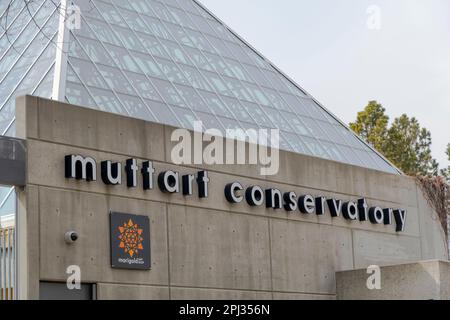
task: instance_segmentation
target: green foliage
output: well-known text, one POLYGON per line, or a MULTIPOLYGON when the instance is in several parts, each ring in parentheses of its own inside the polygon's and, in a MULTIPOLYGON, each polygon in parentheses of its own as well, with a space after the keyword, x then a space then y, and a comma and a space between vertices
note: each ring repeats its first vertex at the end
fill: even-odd
POLYGON ((388 159, 406 174, 411 175, 436 176, 438 173, 438 164, 431 154, 431 133, 426 128, 422 128, 416 118, 409 118, 406 114, 394 119, 389 128, 389 118, 385 113, 383 106, 375 101, 370 101, 363 111, 358 113, 356 121, 349 125, 352 129, 388 159))
POLYGON ((385 114, 385 110, 382 105, 374 101, 370 101, 363 111, 362 111, 357 114, 357 119, 354 123, 350 123, 351 129, 362 137, 366 141, 378 150, 382 150, 385 139, 387 134, 389 117, 385 114))

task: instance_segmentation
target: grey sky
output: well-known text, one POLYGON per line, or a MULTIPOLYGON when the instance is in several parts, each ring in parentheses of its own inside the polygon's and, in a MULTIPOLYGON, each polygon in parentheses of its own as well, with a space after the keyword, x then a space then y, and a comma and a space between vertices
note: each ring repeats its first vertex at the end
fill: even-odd
POLYGON ((355 119, 357 111, 361 110, 369 100, 375 99, 382 103, 392 119, 404 113, 417 117, 421 124, 431 130, 433 141, 433 155, 442 166, 449 165, 444 152, 450 136, 450 0, 249 0, 200 0, 203 4, 335 114, 347 123, 355 119), (380 9, 381 24, 379 30, 372 30, 367 27, 369 16, 367 9, 373 5, 380 9))

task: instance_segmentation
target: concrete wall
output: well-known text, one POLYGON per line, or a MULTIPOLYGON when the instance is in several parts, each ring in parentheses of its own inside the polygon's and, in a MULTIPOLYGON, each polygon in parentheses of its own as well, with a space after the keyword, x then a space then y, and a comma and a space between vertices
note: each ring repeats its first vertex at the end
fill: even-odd
POLYGON ((366 285, 368 275, 365 269, 350 271, 337 272, 337 297, 341 300, 386 300, 390 299, 401 300, 446 300, 450 299, 450 292, 449 288, 450 278, 450 263, 447 261, 424 261, 422 262, 382 267, 380 269, 380 289, 369 290, 366 285))
POLYGON ((123 186, 106 186, 100 181, 90 183, 66 179, 64 175, 64 156, 70 154, 90 156, 99 161, 106 160, 123 161, 131 157, 153 161, 157 172, 166 168, 175 169, 183 173, 194 173, 202 167, 176 166, 170 163, 170 134, 174 128, 33 97, 24 97, 17 100, 16 128, 18 137, 27 139, 28 155, 27 186, 19 195, 19 214, 21 254, 21 297, 38 298, 39 281, 66 281, 65 267, 74 263, 81 266, 83 282, 98 283, 98 296, 105 299, 116 298, 181 299, 187 298, 248 299, 334 299, 336 295, 335 272, 366 267, 371 264, 386 265, 426 259, 447 259, 445 238, 435 213, 427 204, 413 179, 287 152, 280 152, 280 172, 275 176, 260 176, 257 166, 204 166, 210 174, 210 195, 207 199, 164 194, 157 189, 144 192, 141 185, 134 189, 123 186), (247 186, 254 184, 304 194, 331 196, 344 200, 355 200, 364 196, 371 205, 406 208, 408 212, 405 232, 398 234, 393 226, 373 225, 368 222, 349 222, 341 218, 331 218, 328 212, 322 217, 251 207, 245 204, 232 205, 226 201, 223 191, 225 185, 236 180, 247 186), (109 222, 108 217, 110 210, 150 216, 151 225, 152 271, 128 271, 110 268, 109 222), (81 233, 76 245, 67 245, 63 239, 65 232, 73 229, 81 233))

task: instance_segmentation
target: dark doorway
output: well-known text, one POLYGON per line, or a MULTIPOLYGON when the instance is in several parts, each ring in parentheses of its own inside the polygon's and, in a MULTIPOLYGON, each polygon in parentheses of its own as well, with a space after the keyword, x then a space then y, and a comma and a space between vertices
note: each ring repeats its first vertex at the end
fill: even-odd
POLYGON ((39 294, 40 300, 96 300, 95 285, 91 284, 81 284, 81 289, 68 290, 66 283, 48 282, 40 282, 39 294))

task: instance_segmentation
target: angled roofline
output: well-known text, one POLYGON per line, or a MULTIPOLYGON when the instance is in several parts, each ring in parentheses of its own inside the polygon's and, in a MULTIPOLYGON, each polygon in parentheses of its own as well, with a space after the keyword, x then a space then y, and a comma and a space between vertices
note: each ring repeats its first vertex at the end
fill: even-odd
POLYGON ((358 135, 345 123, 332 113, 329 109, 324 106, 310 94, 305 90, 295 81, 291 77, 286 74, 273 63, 266 57, 262 54, 232 29, 198 0, 192 0, 200 7, 208 13, 237 38, 245 44, 259 56, 269 64, 273 68, 282 75, 308 97, 312 99, 315 103, 352 134, 361 142, 378 155, 383 160, 396 170, 397 170, 399 174, 404 175, 402 171, 377 150, 358 135))

